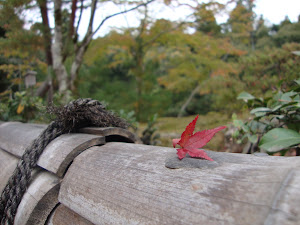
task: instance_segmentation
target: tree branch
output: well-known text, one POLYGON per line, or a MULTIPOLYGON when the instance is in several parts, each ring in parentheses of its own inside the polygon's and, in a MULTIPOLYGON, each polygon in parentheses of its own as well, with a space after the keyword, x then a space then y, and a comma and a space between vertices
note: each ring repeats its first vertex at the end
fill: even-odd
POLYGON ((71 39, 74 33, 74 27, 75 15, 77 8, 77 0, 72 0, 72 5, 71 10, 72 8, 70 19, 69 27, 69 31, 68 35, 70 39, 71 39))
POLYGON ((97 4, 97 0, 93 0, 91 7, 91 14, 89 23, 88 28, 87 35, 91 33, 92 35, 93 29, 93 24, 95 13, 96 8, 97 4))
POLYGON ((148 11, 147 6, 145 6, 145 10, 144 19, 142 19, 140 27, 140 31, 137 37, 137 39, 141 38, 142 34, 143 34, 145 29, 146 23, 148 16, 148 11))
POLYGON ((182 117, 185 111, 185 110, 195 95, 196 94, 197 94, 200 88, 200 86, 198 83, 197 85, 190 94, 188 98, 182 106, 179 112, 177 117, 182 117))
POLYGON ((149 1, 148 1, 145 3, 140 4, 135 7, 134 7, 130 9, 119 12, 106 17, 101 21, 103 22, 101 22, 93 33, 93 35, 98 32, 98 31, 106 21, 107 20, 118 15, 120 15, 128 12, 133 11, 141 7, 141 6, 145 6, 151 3, 152 2, 156 1, 155 0, 151 0, 149 1))
POLYGON ((78 35, 78 31, 82 16, 83 10, 83 0, 81 0, 80 13, 77 23, 76 30, 76 34, 75 32, 76 36, 78 35))

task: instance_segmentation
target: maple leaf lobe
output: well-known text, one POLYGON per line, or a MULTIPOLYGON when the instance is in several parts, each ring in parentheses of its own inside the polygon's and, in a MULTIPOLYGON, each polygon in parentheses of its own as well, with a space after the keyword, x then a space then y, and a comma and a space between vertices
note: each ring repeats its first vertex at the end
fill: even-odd
POLYGON ((181 148, 179 149, 177 149, 177 153, 178 157, 180 160, 184 158, 185 157, 187 152, 186 153, 185 149, 181 148))
POLYGON ((214 161, 215 160, 211 159, 203 149, 199 149, 193 148, 195 149, 190 149, 188 150, 188 154, 192 157, 200 158, 205 159, 210 161, 214 161))
POLYGON ((189 138, 185 144, 184 148, 200 148, 206 145, 212 138, 217 132, 227 127, 225 126, 221 126, 213 129, 205 130, 197 132, 189 138))
POLYGON ((182 147, 184 147, 185 144, 188 140, 193 134, 197 120, 199 116, 198 114, 193 121, 188 125, 183 133, 182 133, 180 141, 177 143, 182 147))
POLYGON ((180 140, 181 139, 173 139, 172 141, 174 149, 176 145, 177 145, 180 140))

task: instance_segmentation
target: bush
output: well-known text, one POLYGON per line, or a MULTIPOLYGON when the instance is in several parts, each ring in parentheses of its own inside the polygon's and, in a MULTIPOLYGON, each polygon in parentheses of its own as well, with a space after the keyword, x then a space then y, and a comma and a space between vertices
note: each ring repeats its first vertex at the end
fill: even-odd
POLYGON ((296 80, 289 86, 284 85, 270 97, 258 98, 246 92, 241 93, 237 98, 244 100, 249 108, 253 110, 249 112, 254 116, 246 122, 239 120, 235 117, 233 119, 233 124, 239 129, 234 135, 240 142, 247 138, 250 142, 258 147, 258 150, 271 154, 279 152, 284 155, 286 151, 292 148, 296 149, 296 155, 299 155, 300 133, 299 135, 300 127, 300 79, 296 80))

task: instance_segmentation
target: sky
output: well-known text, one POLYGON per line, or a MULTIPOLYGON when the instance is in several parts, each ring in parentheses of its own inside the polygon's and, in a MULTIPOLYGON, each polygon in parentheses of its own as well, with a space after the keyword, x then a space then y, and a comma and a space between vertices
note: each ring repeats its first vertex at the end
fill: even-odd
POLYGON ((257 0, 255 12, 259 15, 263 15, 265 19, 269 20, 269 22, 273 24, 277 24, 284 20, 285 16, 288 16, 291 21, 294 22, 298 21, 298 17, 300 14, 300 0, 257 0))

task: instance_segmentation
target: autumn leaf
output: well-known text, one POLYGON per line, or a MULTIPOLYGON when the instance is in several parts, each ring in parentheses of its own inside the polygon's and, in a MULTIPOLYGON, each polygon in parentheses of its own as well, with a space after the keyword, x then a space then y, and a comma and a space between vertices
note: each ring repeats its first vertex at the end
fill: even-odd
POLYGON ((25 106, 21 104, 19 104, 17 110, 17 114, 21 114, 23 111, 25 106))
POLYGON ((226 128, 226 126, 222 126, 212 129, 200 131, 193 134, 197 120, 199 116, 197 115, 193 121, 187 126, 185 130, 182 134, 180 139, 173 139, 173 147, 175 148, 177 144, 182 147, 178 149, 177 150, 177 154, 179 159, 183 159, 188 153, 191 157, 195 157, 202 158, 208 160, 213 161, 206 153, 203 149, 199 149, 207 144, 217 132, 225 128, 226 128))

